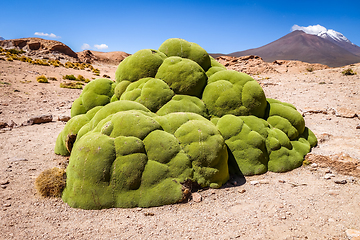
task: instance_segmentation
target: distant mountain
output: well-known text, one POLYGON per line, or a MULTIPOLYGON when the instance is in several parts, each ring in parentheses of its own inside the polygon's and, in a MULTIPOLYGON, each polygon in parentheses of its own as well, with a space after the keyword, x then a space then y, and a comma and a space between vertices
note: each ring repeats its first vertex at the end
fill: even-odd
POLYGON ((331 67, 337 67, 360 62, 360 47, 359 47, 352 43, 340 33, 329 30, 318 35, 308 34, 300 30, 296 30, 273 42, 261 47, 233 53, 227 55, 237 57, 249 55, 257 55, 263 58, 267 62, 271 62, 277 60, 296 60, 311 63, 319 63, 327 65, 331 67))
POLYGON ((0 41, 2 40, 6 40, 4 38, 0 36, 0 41))
POLYGON ((16 39, 4 40, 0 42, 0 46, 6 48, 17 48, 23 50, 27 52, 31 52, 41 54, 47 54, 50 52, 56 53, 60 53, 73 58, 77 58, 78 57, 76 53, 69 47, 61 42, 52 40, 47 40, 40 38, 23 38, 19 39, 16 39))
POLYGON ((342 34, 336 31, 332 30, 327 30, 326 32, 322 32, 317 35, 322 38, 330 41, 345 49, 354 54, 360 56, 360 47, 354 44, 349 40, 342 34))

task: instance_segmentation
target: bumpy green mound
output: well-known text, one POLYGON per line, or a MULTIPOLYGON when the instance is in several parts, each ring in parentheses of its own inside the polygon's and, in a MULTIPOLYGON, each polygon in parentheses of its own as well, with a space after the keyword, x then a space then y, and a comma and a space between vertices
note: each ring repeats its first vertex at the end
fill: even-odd
POLYGON ((178 57, 170 57, 165 59, 163 63, 159 68, 156 77, 165 81, 169 86, 177 94, 181 94, 190 95, 200 97, 204 88, 206 84, 207 78, 205 71, 195 62, 189 59, 178 57))
POLYGON ((120 63, 115 74, 115 81, 104 79, 94 80, 86 86, 78 99, 73 103, 71 119, 57 138, 55 152, 62 155, 70 155, 70 161, 67 170, 67 183, 62 197, 70 206, 87 209, 97 209, 113 207, 148 207, 176 203, 186 199, 187 185, 191 182, 204 187, 218 188, 228 180, 229 174, 246 175, 262 174, 267 171, 284 172, 301 166, 304 157, 317 143, 317 139, 310 129, 306 128, 304 119, 292 104, 284 103, 274 99, 266 99, 263 89, 253 78, 246 74, 227 70, 198 45, 181 39, 169 39, 160 46, 159 50, 145 49, 137 52, 120 63))
POLYGON ((166 57, 164 53, 151 49, 143 49, 128 57, 121 62, 118 67, 115 74, 115 78, 116 82, 127 81, 133 82, 138 80, 142 78, 151 77, 155 77, 157 70, 163 62, 166 57))
POLYGON ((75 100, 72 106, 71 111, 71 117, 73 117, 80 114, 84 114, 93 108, 97 106, 103 106, 109 103, 114 93, 114 89, 116 85, 113 81, 105 78, 101 78, 92 81, 84 87, 84 88, 78 99, 75 100))
POLYGON ((216 127, 209 121, 193 113, 184 118, 182 113, 174 113, 169 117, 165 116, 158 122, 152 113, 136 110, 130 110, 111 114, 99 122, 95 128, 78 139, 73 147, 67 170, 67 184, 62 199, 71 206, 86 209, 97 209, 113 207, 147 207, 173 203, 181 201, 184 197, 181 184, 189 179, 203 186, 219 187, 228 180, 227 150, 223 139, 216 127), (178 127, 168 132, 163 130, 162 122, 178 127))
POLYGON ((219 117, 229 114, 240 116, 254 115, 258 117, 264 117, 267 104, 265 95, 260 85, 251 77, 243 73, 228 70, 226 71, 220 71, 215 73, 209 77, 208 82, 203 94, 203 100, 207 107, 211 115, 219 117))
POLYGON ((211 60, 209 54, 201 47, 197 44, 195 43, 189 42, 185 40, 177 38, 172 38, 167 40, 159 47, 159 51, 163 52, 167 57, 176 56, 183 58, 189 59, 197 63, 198 64, 206 71, 211 67, 211 60))

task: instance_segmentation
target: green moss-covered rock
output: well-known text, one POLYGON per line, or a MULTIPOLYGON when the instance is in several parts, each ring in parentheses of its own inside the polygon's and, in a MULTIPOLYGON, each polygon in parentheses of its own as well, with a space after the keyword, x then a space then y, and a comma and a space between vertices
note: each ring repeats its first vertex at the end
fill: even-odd
MULTIPOLYGON (((97 209, 115 207, 148 207, 174 203, 182 200, 184 196, 181 183, 190 180, 196 182, 202 186, 219 187, 228 180, 229 176, 227 164, 227 152, 224 140, 215 126, 211 122, 200 116, 195 114, 187 121, 179 122, 177 118, 167 118, 167 121, 177 121, 173 125, 179 127, 169 132, 165 131, 157 119, 166 117, 151 117, 146 112, 137 110, 129 110, 112 114, 100 121, 95 128, 85 134, 75 142, 70 158, 67 170, 67 183, 62 197, 70 206, 85 209, 97 209), (189 120, 191 118, 200 120, 189 120)), ((171 115, 183 115, 174 113, 171 115)))
POLYGON ((277 100, 268 99, 267 114, 267 120, 272 126, 281 130, 288 136, 290 140, 296 139, 304 132, 305 128, 305 123, 304 119, 300 113, 296 109, 294 106, 288 103, 284 103, 277 100))
POLYGON ((101 79, 96 79, 88 83, 84 88, 78 99, 75 100, 72 106, 71 111, 71 117, 73 117, 80 114, 84 114, 91 109, 97 106, 103 106, 109 103, 111 99, 114 94, 114 90, 116 83, 109 79, 105 78, 99 78, 101 79))
POLYGON ((147 49, 143 49, 128 57, 123 60, 119 65, 115 73, 115 78, 116 82, 127 81, 133 82, 138 80, 142 78, 151 77, 155 77, 156 74, 159 67, 163 62, 166 57, 164 53, 157 51, 159 50, 147 49))
POLYGON ((203 187, 219 188, 229 179, 229 173, 240 175, 248 175, 261 174, 267 171, 280 172, 289 171, 301 165, 305 155, 318 143, 313 131, 305 127, 305 120, 292 104, 286 103, 273 99, 266 99, 263 89, 253 78, 246 74, 228 70, 198 45, 181 39, 169 39, 162 44, 158 50, 147 49, 141 50, 130 56, 120 63, 116 71, 116 82, 106 79, 100 79, 93 81, 86 86, 78 99, 74 101, 71 111, 72 117, 58 137, 54 148, 57 154, 70 155, 66 186, 62 196, 63 200, 73 207, 88 209, 98 209, 116 207, 149 207, 175 203, 186 199, 185 183, 193 182, 203 187))
POLYGON ((167 83, 172 90, 177 94, 196 96, 200 98, 202 94, 204 88, 207 82, 207 77, 205 71, 195 62, 189 59, 178 57, 170 57, 165 59, 163 63, 159 68, 157 73, 155 77, 160 79, 167 83))
POLYGON ((304 138, 300 138, 296 141, 291 141, 284 132, 276 128, 272 128, 269 133, 266 143, 269 154, 268 170, 274 172, 284 172, 292 170, 302 165, 303 160, 305 155, 310 151, 310 145, 308 141, 304 138))
POLYGON ((81 114, 74 117, 70 119, 67 123, 64 128, 58 136, 56 141, 55 148, 55 153, 57 154, 66 156, 70 154, 73 144, 80 129, 91 120, 96 113, 103 107, 101 106, 97 106, 88 111, 86 114, 81 114))
POLYGON ((191 96, 185 95, 175 95, 172 99, 157 111, 157 115, 163 116, 164 115, 175 112, 189 112, 196 113, 206 118, 208 118, 208 114, 205 105, 199 98, 191 96))
POLYGON ((225 139, 225 142, 231 151, 232 155, 236 161, 238 167, 243 175, 252 175, 265 173, 268 169, 268 155, 266 147, 266 141, 270 127, 268 123, 264 120, 253 116, 242 116, 226 115, 221 118, 216 120, 216 125, 225 139))
POLYGON ((206 71, 206 75, 209 77, 215 73, 220 71, 227 70, 226 67, 217 61, 212 57, 210 56, 211 63, 211 67, 206 71))
POLYGON ((159 79, 153 78, 144 78, 130 84, 123 93, 120 98, 120 100, 128 100, 138 102, 146 107, 153 112, 157 111, 170 100, 174 95, 174 93, 165 82, 159 79))
POLYGON ((208 80, 208 84, 204 90, 202 98, 208 109, 210 115, 214 116, 221 117, 227 114, 232 114, 236 116, 244 116, 253 115, 261 118, 264 117, 267 104, 265 95, 260 85, 252 78, 246 74, 228 70, 226 71, 220 71, 213 74, 208 80))
POLYGON ((202 67, 204 71, 207 71, 211 66, 211 59, 208 53, 201 47, 198 44, 186 41, 187 40, 176 38, 172 38, 167 40, 159 47, 159 51, 163 52, 167 57, 176 56, 183 58, 191 59, 192 60, 197 63, 202 67))

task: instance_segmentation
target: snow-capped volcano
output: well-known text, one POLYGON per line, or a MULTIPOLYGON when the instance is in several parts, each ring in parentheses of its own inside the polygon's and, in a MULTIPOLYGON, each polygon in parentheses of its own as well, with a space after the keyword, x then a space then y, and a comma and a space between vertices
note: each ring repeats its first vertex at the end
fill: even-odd
POLYGON ((316 35, 321 37, 325 39, 331 39, 338 42, 347 42, 352 44, 343 34, 332 29, 327 29, 324 27, 318 24, 319 25, 314 25, 306 27, 302 27, 297 25, 295 25, 292 27, 292 31, 299 30, 301 30, 308 34, 316 35))
POLYGON ((327 29, 324 27, 318 24, 319 25, 311 25, 307 27, 303 27, 301 26, 295 25, 292 27, 292 31, 299 30, 300 30, 308 34, 316 35, 322 38, 330 41, 352 53, 360 56, 360 48, 354 44, 347 38, 341 33, 336 31, 332 29, 327 29))
POLYGON ((330 38, 335 41, 340 42, 347 42, 353 44, 342 34, 341 33, 331 29, 330 29, 325 32, 322 32, 317 35, 325 39, 330 38))

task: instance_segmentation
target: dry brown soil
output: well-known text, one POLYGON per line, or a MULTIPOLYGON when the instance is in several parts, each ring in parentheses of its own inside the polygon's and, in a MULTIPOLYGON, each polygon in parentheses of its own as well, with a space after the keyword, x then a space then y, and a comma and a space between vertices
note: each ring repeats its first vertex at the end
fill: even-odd
MULTIPOLYGON (((63 166, 68 158, 55 155, 53 151, 57 136, 66 123, 56 120, 59 115, 70 115, 71 104, 80 94, 82 90, 66 89, 58 87, 64 74, 82 75, 89 79, 95 76, 88 71, 32 65, 17 61, 12 62, 0 61, 0 121, 8 123, 15 122, 18 127, 0 129, 0 239, 348 239, 346 230, 351 229, 360 230, 360 129, 356 128, 360 124, 360 63, 350 67, 359 74, 345 77, 341 73, 345 68, 332 68, 308 72, 295 63, 294 67, 279 65, 276 72, 261 73, 252 76, 262 85, 267 96, 294 104, 305 117, 306 125, 318 136, 319 144, 306 158, 317 164, 304 166, 287 173, 268 173, 243 179, 234 179, 220 189, 209 189, 200 191, 187 203, 144 209, 120 209, 84 210, 71 208, 60 199, 48 199, 40 197, 34 189, 34 180, 42 171, 57 166, 63 166), (30 118, 43 114, 52 114, 54 118, 52 122, 25 126, 19 126, 30 118), (46 84, 36 82, 36 76, 42 74, 59 79, 46 84), (333 174, 330 179, 324 179, 325 174, 333 174), (346 184, 334 183, 346 179, 346 184)), ((114 79, 116 65, 95 65, 101 71, 101 75, 105 74, 114 79)))

